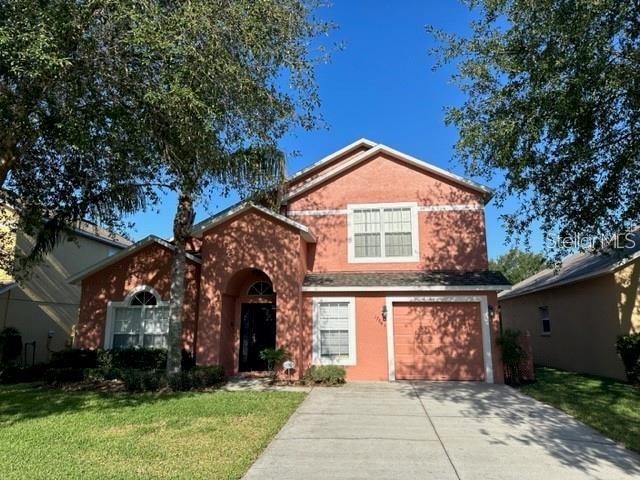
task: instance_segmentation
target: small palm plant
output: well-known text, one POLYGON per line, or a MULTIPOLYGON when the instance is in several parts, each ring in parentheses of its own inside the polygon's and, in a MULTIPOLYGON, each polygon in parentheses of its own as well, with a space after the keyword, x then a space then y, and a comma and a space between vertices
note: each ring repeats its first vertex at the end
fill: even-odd
POLYGON ((291 357, 290 353, 284 346, 279 348, 268 348, 261 351, 259 355, 261 359, 267 361, 267 367, 274 381, 276 377, 276 366, 283 362, 291 357))

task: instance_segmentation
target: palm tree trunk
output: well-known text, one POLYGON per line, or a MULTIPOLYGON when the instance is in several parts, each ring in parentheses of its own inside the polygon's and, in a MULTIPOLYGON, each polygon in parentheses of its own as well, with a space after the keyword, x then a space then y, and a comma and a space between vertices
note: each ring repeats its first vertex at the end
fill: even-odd
POLYGON ((175 249, 173 257, 170 293, 169 323, 167 369, 167 375, 181 372, 182 324, 182 313, 185 295, 186 247, 194 217, 193 200, 191 192, 180 192, 173 227, 175 249))

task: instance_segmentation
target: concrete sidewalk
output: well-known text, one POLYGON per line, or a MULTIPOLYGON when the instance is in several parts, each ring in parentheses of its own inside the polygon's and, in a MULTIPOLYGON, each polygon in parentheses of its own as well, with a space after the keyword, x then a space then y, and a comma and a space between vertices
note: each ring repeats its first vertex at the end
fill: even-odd
POLYGON ((475 383, 439 382, 381 383, 351 383, 339 388, 315 388, 247 473, 245 479, 414 479, 600 479, 607 480, 640 478, 640 457, 621 447, 563 413, 523 395, 508 387, 475 383))

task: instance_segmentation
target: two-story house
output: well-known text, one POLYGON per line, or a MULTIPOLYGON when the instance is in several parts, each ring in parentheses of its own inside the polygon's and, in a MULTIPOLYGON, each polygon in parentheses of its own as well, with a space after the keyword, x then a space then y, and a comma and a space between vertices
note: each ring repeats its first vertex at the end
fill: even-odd
MULTIPOLYGON (((82 221, 76 224, 72 231, 72 237, 67 235, 36 265, 31 269, 29 275, 19 283, 0 268, 0 331, 9 326, 15 328, 21 333, 23 345, 22 361, 28 364, 48 361, 52 352, 64 349, 73 338, 82 290, 77 286, 66 283, 69 275, 86 268, 123 250, 133 243, 127 239, 91 223, 82 221)), ((0 229, 5 228, 6 235, 0 235, 0 241, 6 242, 0 249, 6 255, 26 255, 33 249, 34 239, 20 230, 16 232, 7 227, 15 220, 16 214, 12 208, 0 206, 0 229)))
MULTIPOLYGON (((284 346, 291 352, 299 375, 312 364, 344 364, 349 380, 440 379, 503 382, 502 367, 494 342, 499 328, 496 293, 508 285, 502 275, 488 271, 484 208, 492 193, 488 188, 385 146, 362 138, 287 178, 279 213, 251 203, 240 203, 195 225, 186 275, 187 292, 184 306, 183 337, 185 348, 195 352, 198 364, 223 364, 228 375, 265 369, 258 352, 267 347, 284 346)), ((164 346, 167 329, 167 302, 169 298, 171 242, 151 236, 69 279, 83 286, 76 341, 77 347, 164 346)))

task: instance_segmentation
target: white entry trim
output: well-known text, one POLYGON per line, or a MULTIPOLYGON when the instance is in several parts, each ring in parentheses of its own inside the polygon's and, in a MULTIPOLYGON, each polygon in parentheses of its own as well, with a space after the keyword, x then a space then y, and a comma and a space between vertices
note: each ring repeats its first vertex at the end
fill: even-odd
POLYGON ((403 297, 386 297, 387 321, 387 337, 388 369, 389 381, 395 381, 395 363, 393 313, 393 304, 401 302, 406 303, 460 302, 465 302, 480 303, 480 307, 482 334, 483 354, 485 373, 485 383, 494 383, 494 379, 491 348, 490 329, 488 301, 486 296, 428 296, 410 297, 407 296, 403 297))

